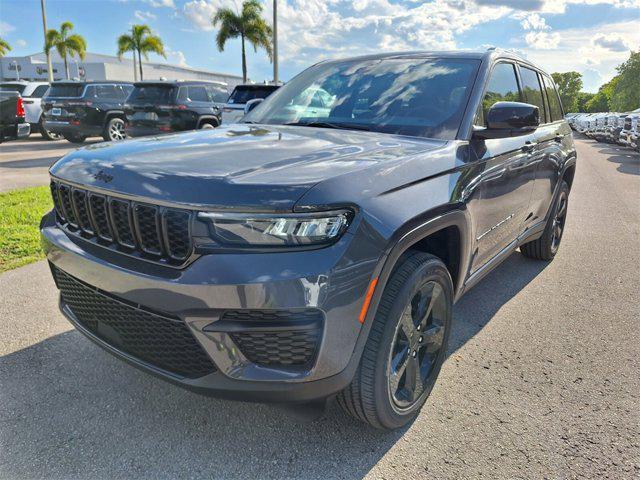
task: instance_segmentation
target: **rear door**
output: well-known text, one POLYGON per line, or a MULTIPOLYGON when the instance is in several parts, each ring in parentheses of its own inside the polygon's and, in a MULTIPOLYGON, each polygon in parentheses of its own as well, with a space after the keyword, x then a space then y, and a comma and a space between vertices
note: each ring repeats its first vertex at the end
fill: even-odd
POLYGON ((186 89, 187 95, 185 101, 187 108, 181 115, 183 116, 183 129, 186 130, 196 129, 198 126, 198 121, 201 116, 208 116, 210 117, 214 115, 214 104, 210 99, 207 90, 204 85, 189 85, 180 89, 182 94, 182 89, 186 89))
MULTIPOLYGON (((497 255, 523 232, 523 225, 529 213, 529 202, 535 176, 533 168, 529 165, 530 157, 529 136, 520 136, 498 139, 489 139, 479 142, 475 147, 479 162, 485 162, 479 180, 479 202, 473 206, 475 222, 474 226, 475 248, 472 264, 472 272, 477 270, 497 255)), ((475 122, 476 126, 486 126, 484 117, 491 106, 500 101, 522 101, 523 97, 519 83, 515 63, 500 61, 493 66, 475 122)))
POLYGON ((139 134, 151 134, 159 132, 167 132, 172 130, 173 117, 177 87, 173 85, 149 84, 137 84, 127 99, 127 105, 125 111, 130 128, 139 129, 139 134))

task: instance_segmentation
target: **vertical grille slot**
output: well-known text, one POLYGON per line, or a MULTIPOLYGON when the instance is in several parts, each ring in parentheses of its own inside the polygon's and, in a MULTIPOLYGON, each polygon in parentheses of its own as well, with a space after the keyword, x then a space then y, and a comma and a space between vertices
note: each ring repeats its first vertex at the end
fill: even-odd
POLYGON ((158 255, 162 253, 161 243, 160 220, 157 207, 147 205, 137 204, 134 207, 134 220, 141 248, 147 253, 158 255))
POLYGON ((72 191, 72 198, 79 226, 83 232, 93 235, 93 228, 90 217, 87 202, 87 195, 84 190, 74 189, 72 191))
POLYGON ((71 195, 70 187, 60 184, 58 188, 58 192, 60 199, 60 203, 63 211, 63 215, 71 227, 78 228, 77 219, 75 213, 73 209, 71 195))
POLYGON ((191 250, 191 241, 189 227, 191 215, 185 211, 168 209, 164 213, 163 217, 166 245, 170 257, 176 260, 185 260, 188 256, 191 250))
POLYGON ((107 204, 106 199, 104 196, 93 194, 89 194, 89 204, 90 214, 93 220, 93 224, 95 225, 97 236, 101 239, 110 242, 114 239, 110 229, 108 219, 107 204))
POLYGON ((116 239, 120 245, 129 248, 135 248, 135 241, 133 233, 131 213, 129 202, 116 199, 110 199, 109 203, 112 222, 116 239))
POLYGON ((65 220, 64 215, 59 197, 58 186, 55 182, 51 182, 50 185, 51 193, 55 210, 59 218, 63 221, 65 220))

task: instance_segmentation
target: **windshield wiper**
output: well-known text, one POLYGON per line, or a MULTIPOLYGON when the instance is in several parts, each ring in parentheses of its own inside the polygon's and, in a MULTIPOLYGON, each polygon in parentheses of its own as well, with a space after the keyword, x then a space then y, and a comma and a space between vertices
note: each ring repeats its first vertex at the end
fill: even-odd
POLYGON ((305 126, 323 128, 354 130, 371 131, 371 128, 365 125, 360 124, 344 123, 336 123, 324 121, 310 121, 308 122, 292 122, 284 123, 284 125, 291 126, 305 126))

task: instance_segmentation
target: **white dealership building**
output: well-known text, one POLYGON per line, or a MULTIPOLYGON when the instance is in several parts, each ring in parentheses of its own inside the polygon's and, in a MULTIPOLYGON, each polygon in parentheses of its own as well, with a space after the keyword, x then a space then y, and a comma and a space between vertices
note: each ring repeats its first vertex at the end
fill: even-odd
MULTIPOLYGON (((86 52, 84 60, 68 58, 70 78, 84 80, 115 80, 134 81, 133 61, 130 53, 120 61, 119 57, 86 52)), ((202 80, 224 82, 231 88, 243 81, 241 76, 195 69, 189 67, 149 62, 143 60, 143 68, 144 80, 202 80)), ((48 81, 46 54, 42 53, 37 53, 32 55, 19 57, 6 57, 0 58, 0 80, 5 81, 20 79, 25 80, 48 81)), ((52 64, 54 81, 66 79, 64 63, 60 56, 52 50, 52 64)))

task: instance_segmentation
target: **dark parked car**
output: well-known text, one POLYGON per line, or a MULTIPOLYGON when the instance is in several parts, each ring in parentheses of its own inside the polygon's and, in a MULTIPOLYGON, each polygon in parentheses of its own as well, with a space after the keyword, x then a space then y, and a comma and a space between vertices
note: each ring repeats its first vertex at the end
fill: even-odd
POLYGON ((224 124, 230 124, 238 121, 245 115, 245 106, 250 102, 254 100, 262 100, 266 98, 278 89, 280 85, 254 84, 246 84, 244 85, 237 85, 232 92, 223 108, 222 118, 224 124))
POLYGON ((209 129, 218 127, 221 123, 221 116, 219 107, 227 96, 226 88, 214 83, 195 81, 181 81, 177 82, 141 82, 135 84, 134 89, 127 101, 125 108, 127 120, 127 134, 132 137, 146 136, 162 133, 175 132, 198 129, 209 129))
POLYGON ((454 302, 519 247, 523 256, 548 261, 555 257, 562 239, 577 153, 551 76, 512 53, 493 51, 391 54, 324 62, 307 69, 249 113, 241 124, 200 132, 92 146, 66 155, 51 168, 54 209, 41 220, 42 239, 61 298, 61 311, 85 335, 111 353, 144 370, 195 391, 244 400, 283 402, 322 402, 334 396, 348 413, 379 428, 396 428, 409 422, 424 404, 446 356, 454 302), (319 90, 327 98, 322 111, 310 105, 319 90))
POLYGON ((25 120, 25 111, 23 101, 19 93, 12 91, 0 91, 0 143, 5 141, 28 137, 30 133, 30 125, 25 120))
POLYGON ((125 100, 134 87, 130 83, 105 81, 93 82, 60 81, 52 83, 50 88, 43 100, 43 115, 45 128, 52 133, 61 135, 70 142, 81 143, 91 136, 102 136, 105 141, 123 140, 125 136, 125 118, 123 106, 125 100))

